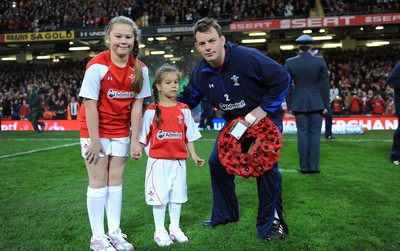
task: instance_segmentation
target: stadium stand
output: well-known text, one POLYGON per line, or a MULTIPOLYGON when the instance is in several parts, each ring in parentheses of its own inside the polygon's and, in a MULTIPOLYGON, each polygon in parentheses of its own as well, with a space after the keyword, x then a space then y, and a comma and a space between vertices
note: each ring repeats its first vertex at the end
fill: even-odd
MULTIPOLYGON (((249 0, 244 1, 234 0, 228 1, 207 0, 195 1, 184 0, 140 1, 131 0, 117 1, 94 0, 84 1, 69 0, 60 2, 53 0, 31 1, 11 1, 7 0, 0 3, 0 33, 51 31, 63 29, 104 27, 109 19, 117 15, 129 16, 142 26, 157 26, 165 24, 190 24, 202 17, 209 16, 222 20, 234 21, 249 20, 294 18, 316 16, 335 16, 355 14, 400 12, 399 0, 380 1, 341 1, 323 0, 319 1, 249 0)), ((363 47, 352 50, 328 49, 319 51, 328 64, 332 89, 338 89, 339 95, 332 97, 332 105, 341 108, 334 112, 335 116, 355 114, 369 114, 390 115, 394 114, 393 101, 393 87, 385 81, 388 74, 399 59, 400 51, 398 45, 372 48, 363 47), (350 106, 358 104, 360 108, 356 113, 350 106), (379 104, 383 105, 383 110, 373 110, 379 104), (383 101, 378 102, 378 95, 383 101)), ((72 97, 77 97, 88 58, 77 61, 61 61, 57 63, 49 62, 31 61, 23 63, 9 62, 0 62, 0 116, 4 119, 11 119, 13 111, 21 105, 26 96, 26 86, 30 83, 37 85, 42 96, 42 108, 54 113, 58 110, 64 110, 62 103, 66 106, 72 97)), ((196 62, 190 54, 175 63, 184 73, 183 85, 196 62)), ((158 58, 147 55, 140 58, 149 66, 151 76, 157 66, 164 63, 158 58)), ((286 58, 293 56, 296 50, 277 53, 268 53, 270 57, 283 64, 286 58)), ((55 118, 65 118, 62 114, 55 118)))

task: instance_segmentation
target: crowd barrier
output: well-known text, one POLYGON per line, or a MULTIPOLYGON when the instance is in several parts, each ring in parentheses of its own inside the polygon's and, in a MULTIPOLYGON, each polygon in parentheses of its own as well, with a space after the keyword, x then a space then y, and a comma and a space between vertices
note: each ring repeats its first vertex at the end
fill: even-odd
MULTIPOLYGON (((362 134, 366 130, 395 130, 398 126, 398 121, 397 117, 378 117, 361 116, 357 117, 342 117, 334 118, 332 129, 334 134, 362 134)), ((75 120, 42 120, 46 126, 45 130, 52 131, 79 131, 79 121, 75 120)), ((33 128, 30 122, 26 120, 1 120, 1 131, 32 131, 33 128)), ((296 134, 296 129, 295 118, 283 118, 283 133, 288 134, 296 134)), ((213 130, 219 130, 225 125, 225 119, 218 118, 213 120, 213 130)), ((324 123, 320 131, 324 134, 324 123)))

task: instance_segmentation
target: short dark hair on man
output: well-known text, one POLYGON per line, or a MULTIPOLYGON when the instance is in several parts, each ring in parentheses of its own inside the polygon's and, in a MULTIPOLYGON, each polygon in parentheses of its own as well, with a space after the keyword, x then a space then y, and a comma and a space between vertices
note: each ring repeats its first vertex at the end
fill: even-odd
POLYGON ((306 52, 310 50, 312 46, 310 45, 312 44, 303 44, 299 45, 299 50, 304 51, 302 52, 306 52))
POLYGON ((199 32, 204 32, 208 31, 211 27, 215 28, 219 36, 222 36, 221 28, 220 26, 215 19, 206 17, 197 21, 194 27, 193 33, 194 37, 196 37, 196 33, 199 32))

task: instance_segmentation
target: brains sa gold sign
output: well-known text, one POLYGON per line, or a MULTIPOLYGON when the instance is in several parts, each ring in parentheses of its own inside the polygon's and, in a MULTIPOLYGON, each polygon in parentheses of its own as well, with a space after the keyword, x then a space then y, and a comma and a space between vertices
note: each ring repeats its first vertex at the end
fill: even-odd
POLYGON ((4 34, 4 42, 26 42, 45 41, 51 41, 66 40, 70 40, 75 38, 75 34, 74 31, 58 31, 54 32, 44 32, 26 33, 22 33, 4 34))

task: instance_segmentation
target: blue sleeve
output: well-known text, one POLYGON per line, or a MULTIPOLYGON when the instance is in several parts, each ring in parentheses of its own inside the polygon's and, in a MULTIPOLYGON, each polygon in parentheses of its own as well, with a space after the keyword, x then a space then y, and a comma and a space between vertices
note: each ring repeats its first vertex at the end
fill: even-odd
POLYGON ((281 107, 282 102, 284 101, 289 89, 291 79, 289 74, 284 67, 260 52, 254 54, 257 61, 255 72, 261 80, 266 88, 267 88, 267 92, 262 96, 260 107, 264 110, 270 113, 274 112, 281 107))
POLYGON ((390 73, 388 77, 388 82, 393 84, 394 86, 394 88, 400 88, 400 61, 393 69, 390 73))

